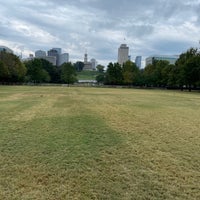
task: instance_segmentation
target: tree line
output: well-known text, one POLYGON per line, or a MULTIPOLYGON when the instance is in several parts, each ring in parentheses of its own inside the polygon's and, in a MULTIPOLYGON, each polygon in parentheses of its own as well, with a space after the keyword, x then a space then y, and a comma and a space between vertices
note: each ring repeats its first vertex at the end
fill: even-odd
POLYGON ((76 74, 76 70, 73 64, 71 63, 65 63, 58 67, 57 67, 53 65, 48 61, 44 59, 35 59, 22 62, 20 60, 16 55, 15 55, 4 51, 0 52, 0 83, 3 84, 7 84, 14 83, 12 84, 25 83, 23 82, 30 83, 67 83, 67 84, 76 82, 77 81, 76 74))
MULTIPOLYGON (((104 71, 104 66, 100 65, 97 66, 97 70, 99 71, 99 75, 95 78, 99 84, 112 85, 124 85, 133 86, 152 87, 175 88, 181 88, 179 89, 187 88, 190 90, 200 87, 200 53, 197 48, 191 48, 185 52, 181 54, 179 58, 174 65, 170 64, 168 61, 160 60, 154 60, 153 63, 147 66, 143 69, 139 69, 134 62, 128 61, 121 66, 119 63, 109 63, 107 67, 106 71, 104 71)), ((68 84, 77 82, 77 76, 76 72, 83 70, 83 63, 65 63, 58 67, 52 65, 49 61, 42 59, 35 59, 23 62, 22 63, 16 55, 2 51, 0 54, 0 83, 4 84, 13 83, 22 83, 26 82, 31 83, 66 83, 68 84)))
POLYGON ((180 55, 179 59, 177 60, 175 64, 171 64, 167 61, 163 60, 154 60, 152 64, 147 65, 144 69, 138 69, 134 62, 128 61, 121 66, 117 63, 109 63, 106 71, 98 75, 96 79, 98 83, 109 85, 125 85, 136 86, 151 87, 174 88, 181 88, 179 89, 188 88, 191 92, 191 89, 195 89, 200 87, 200 52, 195 48, 191 48, 180 55))

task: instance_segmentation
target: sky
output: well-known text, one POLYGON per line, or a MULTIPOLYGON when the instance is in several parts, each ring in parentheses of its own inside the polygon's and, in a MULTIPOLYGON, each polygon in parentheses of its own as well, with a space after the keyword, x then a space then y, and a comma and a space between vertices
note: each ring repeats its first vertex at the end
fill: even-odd
POLYGON ((142 56, 143 60, 147 57, 153 55, 177 55, 186 51, 191 47, 199 47, 200 33, 200 0, 103 0, 8 0, 2 1, 0 7, 0 44, 9 47, 18 55, 22 52, 23 57, 27 57, 29 54, 41 49, 46 51, 54 47, 62 48, 63 53, 69 53, 70 61, 75 62, 78 60, 82 61, 84 58, 84 54, 87 50, 89 60, 94 57, 98 63, 106 66, 110 62, 117 62, 118 49, 121 43, 126 43, 129 47, 129 53, 133 62, 136 56, 142 56))

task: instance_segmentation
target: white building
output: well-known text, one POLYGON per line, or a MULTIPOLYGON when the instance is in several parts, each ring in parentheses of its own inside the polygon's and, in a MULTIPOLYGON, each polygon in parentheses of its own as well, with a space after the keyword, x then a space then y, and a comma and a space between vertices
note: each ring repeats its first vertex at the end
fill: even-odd
POLYGON ((118 49, 118 63, 121 65, 127 61, 129 60, 129 47, 125 44, 121 44, 119 48, 118 49))
POLYGON ((92 69, 95 70, 96 70, 97 63, 96 59, 92 58, 90 61, 92 66, 92 69))

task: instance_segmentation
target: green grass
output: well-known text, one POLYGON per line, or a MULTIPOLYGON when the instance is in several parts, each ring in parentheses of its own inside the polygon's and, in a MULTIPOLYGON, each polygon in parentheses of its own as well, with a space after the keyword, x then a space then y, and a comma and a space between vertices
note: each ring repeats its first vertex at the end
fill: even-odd
POLYGON ((120 89, 56 87, 0 86, 0 199, 4 200, 55 199, 127 199, 151 199, 186 199, 191 200, 200 198, 200 94, 175 91, 120 89))
POLYGON ((77 76, 78 80, 95 80, 97 75, 100 73, 97 71, 80 71, 82 72, 77 72, 77 76))

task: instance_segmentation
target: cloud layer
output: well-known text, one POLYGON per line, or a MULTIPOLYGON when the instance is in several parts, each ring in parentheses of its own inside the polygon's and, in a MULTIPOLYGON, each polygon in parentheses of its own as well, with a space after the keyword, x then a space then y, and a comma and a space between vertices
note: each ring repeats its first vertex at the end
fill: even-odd
POLYGON ((115 62, 117 59, 117 50, 121 43, 127 43, 130 48, 130 53, 133 58, 138 55, 142 55, 144 58, 153 54, 179 54, 191 47, 198 47, 198 42, 200 38, 200 0, 188 0, 184 1, 178 0, 174 1, 170 0, 123 0, 119 1, 113 0, 78 0, 74 1, 70 0, 42 0, 31 0, 27 1, 23 0, 12 0, 1 2, 0 13, 0 45, 5 45, 11 48, 17 53, 23 52, 25 56, 39 49, 47 50, 53 47, 61 47, 63 51, 70 53, 70 61, 83 60, 83 55, 86 49, 90 58, 94 57, 102 64, 107 65, 108 62, 115 62))

